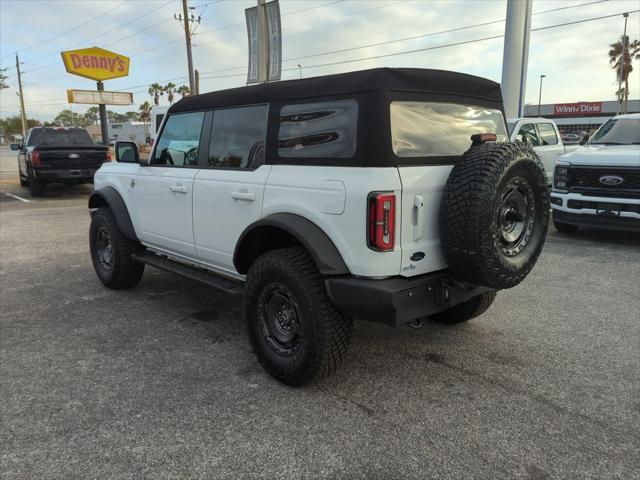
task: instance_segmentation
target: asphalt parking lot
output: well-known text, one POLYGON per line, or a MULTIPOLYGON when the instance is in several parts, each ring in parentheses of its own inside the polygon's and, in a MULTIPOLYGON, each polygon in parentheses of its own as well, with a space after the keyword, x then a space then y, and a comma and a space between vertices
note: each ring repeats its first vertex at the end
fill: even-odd
POLYGON ((334 377, 298 390, 276 383, 258 365, 246 340, 239 299, 187 280, 147 268, 143 281, 132 290, 115 292, 103 288, 94 274, 88 251, 88 186, 50 188, 44 198, 33 199, 16 181, 12 152, 1 149, 0 162, 0 477, 8 479, 74 478, 363 478, 636 479, 640 470, 640 240, 628 234, 583 230, 569 237, 550 230, 545 248, 534 272, 518 287, 500 293, 494 306, 479 319, 451 328, 428 323, 418 330, 356 322, 354 340, 348 360, 334 377))

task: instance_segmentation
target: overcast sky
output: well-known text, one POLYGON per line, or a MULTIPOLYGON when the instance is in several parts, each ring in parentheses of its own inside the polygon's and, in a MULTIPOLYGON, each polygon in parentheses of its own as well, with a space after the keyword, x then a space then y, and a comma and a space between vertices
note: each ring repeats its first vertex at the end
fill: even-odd
MULTIPOLYGON (((434 68, 464 72, 500 81, 503 39, 499 38, 413 53, 402 52, 503 35, 507 0, 441 0, 280 0, 283 32, 283 79, 298 78, 300 63, 303 77, 363 69, 377 66, 434 68), (449 33, 437 33, 492 21, 497 22, 449 33), (357 47, 420 36, 422 37, 362 48, 357 47), (367 57, 401 53, 371 60, 367 57), (349 51, 318 55, 344 49, 349 51)), ((104 82, 106 90, 133 91, 135 106, 112 108, 117 111, 136 110, 139 104, 149 99, 147 84, 154 82, 188 84, 183 29, 172 16, 181 10, 181 0, 18 0, 0 0, 0 56, 2 68, 8 67, 10 88, 0 92, 0 117, 18 114, 17 87, 14 52, 18 52, 22 63, 26 108, 30 118, 51 120, 60 110, 71 107, 66 102, 66 88, 95 89, 95 82, 66 73, 60 55, 61 50, 97 46, 132 57, 129 77, 104 82)), ((607 57, 609 46, 621 36, 624 23, 622 15, 531 32, 526 103, 537 103, 539 76, 544 73, 543 103, 613 100, 617 85, 607 57)), ((245 85, 246 79, 247 45, 244 9, 255 5, 255 0, 191 0, 190 4, 202 19, 194 37, 194 63, 201 73, 201 92, 245 85)), ((639 9, 637 0, 533 0, 533 29, 639 9)), ((640 98, 640 62, 636 61, 631 80, 631 98, 640 98)), ((628 30, 632 40, 640 37, 640 13, 629 15, 628 30)), ((83 112, 88 106, 74 105, 73 111, 83 112)))

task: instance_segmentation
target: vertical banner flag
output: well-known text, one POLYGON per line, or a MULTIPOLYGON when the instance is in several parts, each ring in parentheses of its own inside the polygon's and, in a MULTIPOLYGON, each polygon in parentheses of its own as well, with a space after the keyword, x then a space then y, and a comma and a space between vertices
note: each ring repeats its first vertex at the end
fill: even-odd
POLYGON ((279 1, 275 0, 266 4, 267 34, 269 44, 268 49, 269 60, 268 63, 268 72, 267 81, 276 81, 281 79, 282 53, 281 30, 281 23, 279 5, 279 1))
POLYGON ((247 84, 255 83, 259 82, 258 73, 258 14, 257 7, 254 7, 245 9, 245 13, 247 25, 248 45, 248 63, 247 84))

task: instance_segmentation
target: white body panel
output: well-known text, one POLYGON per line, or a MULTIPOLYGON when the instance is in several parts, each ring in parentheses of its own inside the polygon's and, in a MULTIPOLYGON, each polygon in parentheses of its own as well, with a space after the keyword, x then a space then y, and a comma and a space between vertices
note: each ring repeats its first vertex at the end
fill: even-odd
POLYGON ((193 187, 193 229, 197 254, 201 261, 231 273, 236 273, 233 263, 233 256, 237 241, 246 227, 261 218, 264 188, 267 178, 272 167, 268 165, 263 165, 255 170, 215 169, 203 169, 198 171, 193 187))

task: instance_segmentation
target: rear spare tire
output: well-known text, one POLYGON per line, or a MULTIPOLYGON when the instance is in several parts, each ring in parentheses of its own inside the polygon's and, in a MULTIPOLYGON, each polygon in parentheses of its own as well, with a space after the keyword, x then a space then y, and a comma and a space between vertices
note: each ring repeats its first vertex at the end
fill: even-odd
POLYGON ((449 175, 443 194, 439 219, 442 248, 447 262, 453 274, 458 280, 497 289, 510 288, 520 283, 528 274, 535 264, 544 244, 549 221, 549 195, 546 176, 541 162, 531 147, 523 143, 486 143, 472 146, 455 165, 449 175))

